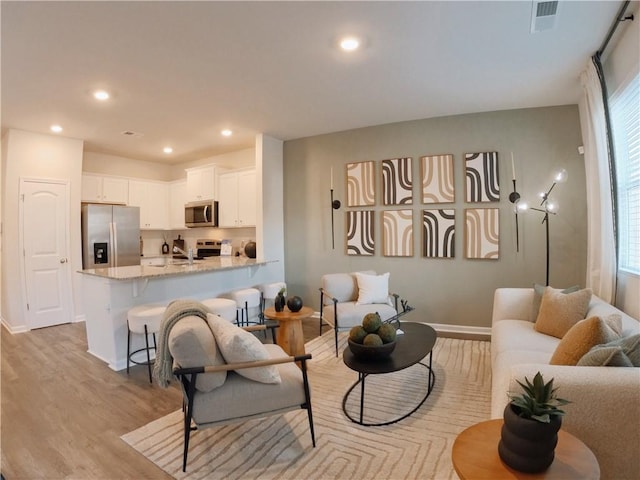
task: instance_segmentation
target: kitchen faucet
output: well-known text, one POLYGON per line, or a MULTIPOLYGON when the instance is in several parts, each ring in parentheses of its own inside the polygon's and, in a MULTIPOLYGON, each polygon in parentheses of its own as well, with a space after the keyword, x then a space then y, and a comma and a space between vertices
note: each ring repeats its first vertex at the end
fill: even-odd
POLYGON ((176 254, 180 253, 181 254, 187 257, 188 259, 189 264, 192 265, 194 260, 193 255, 193 250, 190 246, 188 249, 188 252, 186 252, 180 248, 174 245, 173 248, 173 253, 176 254))

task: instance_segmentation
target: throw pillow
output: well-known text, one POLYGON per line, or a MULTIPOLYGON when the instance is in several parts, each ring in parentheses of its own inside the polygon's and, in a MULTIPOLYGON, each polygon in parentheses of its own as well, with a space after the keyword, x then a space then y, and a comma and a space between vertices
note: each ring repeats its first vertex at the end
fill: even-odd
POLYGON ((577 322, 562 338, 550 360, 550 365, 569 365, 573 366, 577 365, 579 361, 590 349, 596 345, 603 344, 618 339, 619 335, 615 330, 619 331, 621 327, 621 318, 618 314, 605 320, 595 316, 577 322), (616 328, 611 328, 610 323, 614 324, 616 328))
POLYGON ((534 325, 534 329, 539 332, 559 338, 561 338, 566 334, 568 330, 580 320, 584 319, 588 308, 592 293, 591 289, 584 289, 576 292, 564 294, 550 287, 546 287, 542 299, 538 316, 534 325))
MULTIPOLYGON (((538 284, 534 284, 534 295, 532 304, 532 308, 530 316, 530 321, 535 322, 537 318, 543 294, 546 287, 538 284)), ((557 289, 553 289, 564 293, 572 293, 580 290, 580 285, 575 285, 561 290, 557 289)))
MULTIPOLYGON (((214 314, 208 314, 207 321, 213 333, 218 346, 222 353, 222 355, 227 363, 251 362, 253 361, 268 360, 271 358, 263 344, 252 334, 234 325, 228 321, 214 314)), ((246 368, 234 370, 240 375, 246 378, 263 383, 281 383, 281 378, 278 370, 275 365, 269 365, 267 366, 246 368)))
POLYGON ((640 334, 630 336, 621 338, 602 345, 598 345, 594 347, 579 360, 578 365, 583 366, 603 365, 614 366, 631 366, 640 367, 640 334))
POLYGON ((359 291, 356 305, 375 304, 388 304, 392 306, 389 299, 389 290, 388 286, 390 273, 389 272, 379 275, 371 275, 355 272, 359 291))
MULTIPOLYGON (((184 368, 207 366, 223 365, 225 361, 217 347, 214 337, 207 323, 201 317, 193 315, 180 319, 170 330, 168 342, 168 347, 174 362, 184 368)), ((226 371, 199 374, 196 380, 196 388, 203 392, 208 392, 222 385, 226 379, 226 371)))

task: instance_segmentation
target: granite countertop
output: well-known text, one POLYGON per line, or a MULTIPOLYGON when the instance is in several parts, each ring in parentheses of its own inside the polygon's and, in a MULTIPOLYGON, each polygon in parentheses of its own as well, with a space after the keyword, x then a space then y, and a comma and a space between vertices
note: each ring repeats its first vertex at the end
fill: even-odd
POLYGON ((158 262, 150 265, 136 265, 119 267, 86 269, 79 271, 79 273, 111 279, 119 280, 145 279, 149 278, 191 274, 264 265, 269 261, 260 261, 245 257, 228 257, 209 257, 203 260, 196 260, 190 265, 187 260, 164 259, 158 256, 158 262))

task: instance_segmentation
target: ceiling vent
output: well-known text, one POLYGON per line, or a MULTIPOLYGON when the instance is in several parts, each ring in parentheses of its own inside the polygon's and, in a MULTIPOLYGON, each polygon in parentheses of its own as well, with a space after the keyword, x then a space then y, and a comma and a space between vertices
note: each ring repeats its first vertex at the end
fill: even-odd
POLYGON ((534 0, 532 3, 531 20, 531 33, 535 33, 554 29, 556 25, 557 15, 558 17, 559 1, 538 1, 534 0))
POLYGON ((122 134, 122 135, 130 137, 142 137, 143 135, 144 134, 133 131, 127 130, 120 133, 122 134))

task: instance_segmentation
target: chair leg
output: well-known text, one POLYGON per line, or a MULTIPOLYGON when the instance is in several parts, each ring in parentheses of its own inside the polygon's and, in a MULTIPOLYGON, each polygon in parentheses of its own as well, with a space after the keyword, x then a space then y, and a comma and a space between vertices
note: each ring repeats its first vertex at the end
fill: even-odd
POLYGON ((146 323, 144 327, 145 333, 145 343, 146 347, 147 363, 149 379, 150 383, 152 383, 152 377, 151 364, 150 357, 149 340, 147 327, 146 323))
MULTIPOLYGON (((184 438, 183 461, 183 472, 186 472, 186 468, 189 444, 191 430, 191 423, 194 397, 195 393, 195 383, 197 374, 190 375, 190 381, 186 382, 186 376, 182 378, 183 387, 187 393, 187 400, 186 407, 184 411, 184 438)), ((183 406, 185 403, 183 399, 183 406)))
POLYGON ((309 386, 307 373, 306 360, 301 361, 301 368, 303 375, 303 382, 305 394, 305 407, 307 411, 313 448, 316 446, 313 418, 309 386))
POLYGON ((128 327, 127 347, 127 374, 129 374, 130 368, 130 350, 131 336, 131 332, 128 327))

